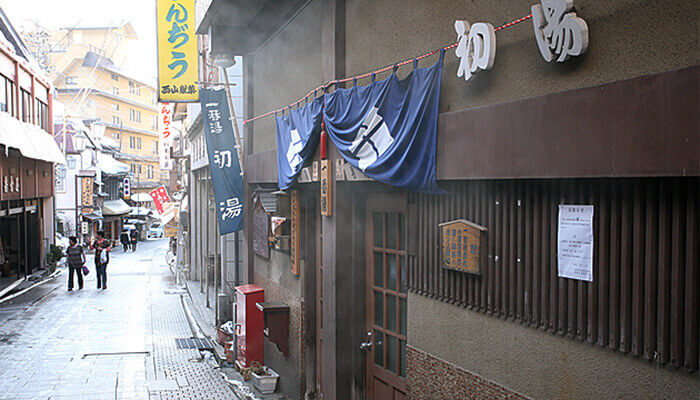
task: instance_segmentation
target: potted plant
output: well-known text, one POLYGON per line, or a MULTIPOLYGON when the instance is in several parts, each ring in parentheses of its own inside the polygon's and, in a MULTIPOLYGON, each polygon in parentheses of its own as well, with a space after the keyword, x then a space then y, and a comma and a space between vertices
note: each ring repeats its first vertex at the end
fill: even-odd
POLYGON ((50 249, 47 255, 47 263, 49 268, 49 273, 53 273, 55 271, 58 261, 60 261, 63 256, 63 250, 61 247, 51 244, 50 249))
POLYGON ((257 362, 254 362, 252 366, 241 371, 245 379, 249 376, 255 388, 263 394, 270 394, 275 392, 279 376, 276 372, 268 367, 262 366, 257 362))

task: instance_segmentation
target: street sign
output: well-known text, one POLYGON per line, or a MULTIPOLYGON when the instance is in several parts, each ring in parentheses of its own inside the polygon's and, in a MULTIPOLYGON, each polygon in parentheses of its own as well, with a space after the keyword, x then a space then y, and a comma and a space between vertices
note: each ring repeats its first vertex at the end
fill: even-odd
POLYGON ((88 223, 86 222, 82 222, 81 225, 81 232, 84 236, 85 235, 89 233, 88 223))
POLYGON ((130 181, 130 177, 124 177, 123 180, 123 195, 124 199, 129 199, 131 194, 130 181))

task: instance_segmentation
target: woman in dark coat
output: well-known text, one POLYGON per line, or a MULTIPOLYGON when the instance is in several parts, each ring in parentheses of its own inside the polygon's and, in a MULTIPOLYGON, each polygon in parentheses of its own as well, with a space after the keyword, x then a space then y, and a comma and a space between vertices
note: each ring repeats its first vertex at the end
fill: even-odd
POLYGON ((135 229, 134 228, 131 232, 131 245, 132 251, 135 251, 138 238, 138 231, 135 229))

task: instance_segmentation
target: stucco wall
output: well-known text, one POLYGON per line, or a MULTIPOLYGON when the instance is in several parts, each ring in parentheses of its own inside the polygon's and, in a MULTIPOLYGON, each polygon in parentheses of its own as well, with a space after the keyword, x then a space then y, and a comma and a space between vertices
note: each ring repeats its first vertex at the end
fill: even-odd
POLYGON ((262 273, 256 269, 254 283, 265 289, 264 297, 266 302, 284 303, 290 307, 289 324, 289 355, 285 356, 270 339, 264 338, 264 363, 280 374, 280 391, 291 399, 302 399, 306 391, 305 370, 305 346, 306 338, 304 312, 304 302, 302 298, 262 273))
MULTIPOLYGON (((321 21, 322 1, 316 0, 304 7, 298 15, 273 38, 253 55, 253 76, 254 98, 253 111, 255 116, 284 106, 306 94, 321 83, 321 21)), ((252 136, 254 153, 276 149, 275 118, 265 118, 254 123, 252 136)))
POLYGON ((560 399, 695 399, 700 391, 700 380, 697 373, 689 374, 680 370, 674 371, 624 355, 527 327, 422 296, 409 293, 408 301, 408 344, 418 349, 512 390, 537 399, 553 398, 560 399))
MULTIPOLYGON (((698 63, 697 38, 697 2, 690 0, 671 1, 645 0, 575 0, 577 13, 588 23, 590 43, 587 53, 563 63, 546 63, 540 54, 534 36, 532 22, 528 21, 496 33, 497 45, 495 65, 491 71, 481 71, 469 83, 456 76, 458 62, 453 50, 449 50, 445 58, 440 106, 442 112, 463 109, 530 97, 691 66, 698 63)), ((453 25, 456 18, 473 22, 489 22, 496 26, 529 14, 531 5, 539 2, 531 0, 496 1, 484 0, 347 0, 346 5, 346 71, 349 76, 390 64, 454 42, 457 38, 453 25)), ((421 67, 436 62, 435 56, 421 62, 421 67)), ((399 77, 410 72, 410 65, 399 69, 399 77)), ((368 78, 357 84, 368 84, 368 78)))

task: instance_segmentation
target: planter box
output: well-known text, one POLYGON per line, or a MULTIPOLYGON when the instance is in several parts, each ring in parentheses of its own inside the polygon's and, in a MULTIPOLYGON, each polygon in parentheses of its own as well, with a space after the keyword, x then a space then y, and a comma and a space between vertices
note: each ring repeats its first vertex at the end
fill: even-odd
POLYGON ((261 376, 251 372, 251 379, 254 386, 259 391, 263 394, 267 394, 274 393, 276 390, 277 383, 279 376, 276 372, 269 368, 266 368, 268 375, 261 376))

